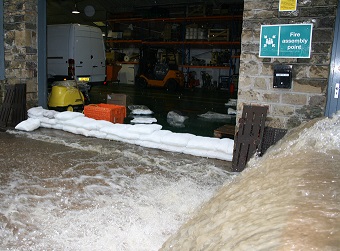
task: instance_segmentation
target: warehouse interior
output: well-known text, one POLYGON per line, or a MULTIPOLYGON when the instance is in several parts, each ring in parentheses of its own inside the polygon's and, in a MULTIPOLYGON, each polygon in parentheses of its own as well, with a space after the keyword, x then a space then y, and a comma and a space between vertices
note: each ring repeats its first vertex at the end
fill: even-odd
MULTIPOLYGON (((242 17, 243 13, 243 0, 177 1, 160 0, 146 1, 129 0, 116 2, 103 0, 87 1, 48 0, 46 5, 47 11, 47 25, 55 24, 76 23, 98 27, 101 29, 105 45, 106 57, 106 85, 92 85, 88 97, 90 103, 106 103, 108 96, 114 93, 126 95, 125 105, 142 105, 151 109, 155 118, 166 129, 178 132, 185 132, 205 136, 233 137, 235 124, 239 60, 241 45, 242 17), (183 84, 177 83, 176 88, 171 88, 167 79, 168 73, 178 71, 183 75, 183 84), (179 116, 174 119, 186 120, 181 124, 169 122, 168 117, 169 112, 174 112, 179 116), (155 68, 157 63, 166 64, 165 68, 160 68, 157 73, 150 74, 146 72, 156 72, 155 68), (138 77, 142 74, 146 76, 147 80, 138 77)), ((124 122, 128 123, 132 119, 128 116, 124 122)))

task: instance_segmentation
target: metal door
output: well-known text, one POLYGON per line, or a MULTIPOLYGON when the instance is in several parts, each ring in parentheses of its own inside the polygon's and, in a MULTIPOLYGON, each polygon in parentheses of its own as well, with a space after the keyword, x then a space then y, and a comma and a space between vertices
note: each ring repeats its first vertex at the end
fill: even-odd
POLYGON ((333 44, 332 53, 330 68, 330 72, 328 86, 327 104, 325 114, 325 116, 331 117, 336 111, 340 110, 340 73, 340 2, 339 0, 335 25, 334 36, 333 44))

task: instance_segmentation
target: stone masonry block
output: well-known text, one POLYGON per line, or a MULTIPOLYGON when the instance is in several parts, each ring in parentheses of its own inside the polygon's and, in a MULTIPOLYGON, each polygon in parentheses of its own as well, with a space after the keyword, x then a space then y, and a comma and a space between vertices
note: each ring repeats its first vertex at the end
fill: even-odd
POLYGON ((278 104, 276 105, 271 105, 272 113, 270 114, 277 116, 290 116, 294 114, 295 112, 295 107, 293 106, 287 106, 289 105, 283 106, 278 104))
POLYGON ((319 94, 323 93, 323 90, 327 84, 326 80, 316 80, 305 78, 307 79, 295 79, 293 82, 293 91, 295 92, 312 93, 319 94))
POLYGON ((253 90, 243 91, 245 90, 240 90, 239 93, 239 95, 241 95, 243 100, 247 102, 254 102, 258 103, 260 99, 261 95, 259 92, 253 90))
POLYGON ((336 5, 328 5, 330 6, 325 5, 327 6, 323 6, 317 7, 319 6, 314 6, 311 8, 300 8, 301 16, 302 17, 321 17, 335 15, 336 11, 336 5))
POLYGON ((282 96, 282 103, 288 104, 291 105, 306 105, 307 103, 307 99, 308 99, 306 94, 301 94, 287 93, 283 93, 282 96))
POLYGON ((243 30, 242 33, 242 40, 251 41, 255 40, 254 39, 254 36, 253 31, 248 29, 249 30, 243 30))
POLYGON ((285 119, 282 117, 274 117, 270 115, 268 115, 266 121, 266 126, 276 128, 285 128, 285 119))
MULTIPOLYGON (((332 6, 330 5, 336 6, 338 2, 337 0, 315 0, 311 1, 312 6, 332 6)), ((309 2, 307 1, 301 1, 304 2, 309 2)))
POLYGON ((329 72, 329 66, 323 66, 317 65, 319 66, 314 65, 310 67, 310 76, 308 77, 313 78, 328 78, 329 72))
POLYGON ((260 74, 263 76, 268 76, 272 77, 273 76, 273 72, 272 65, 270 64, 261 64, 260 70, 260 74))
POLYGON ((254 61, 252 61, 248 62, 249 63, 242 65, 244 66, 240 68, 240 72, 243 71, 241 72, 246 72, 248 76, 249 75, 258 75, 259 73, 259 67, 258 63, 254 61))
POLYGON ((15 44, 20 47, 29 46, 32 44, 32 35, 31 31, 27 30, 21 30, 19 31, 15 31, 15 44))
POLYGON ((307 78, 309 74, 310 70, 310 66, 302 65, 293 65, 293 70, 292 75, 293 73, 293 78, 296 79, 307 78))
POLYGON ((277 16, 277 11, 273 10, 254 10, 255 14, 254 13, 254 18, 261 19, 269 19, 276 18, 277 16))
POLYGON ((315 43, 320 42, 322 43, 332 41, 333 37, 333 30, 329 29, 316 29, 314 30, 313 31, 312 38, 312 42, 315 43))
POLYGON ((330 53, 326 53, 328 54, 313 54, 313 55, 310 59, 308 58, 302 58, 298 59, 298 63, 301 64, 321 65, 329 65, 330 61, 330 53))
POLYGON ((255 82, 254 85, 255 89, 264 90, 268 90, 269 83, 269 79, 267 78, 257 77, 259 78, 256 78, 254 82, 255 82))
POLYGON ((294 115, 290 117, 289 118, 286 124, 286 128, 289 129, 294 128, 300 125, 301 125, 302 121, 302 120, 299 116, 295 115, 294 115))
POLYGON ((325 107, 326 103, 326 96, 324 95, 316 95, 309 97, 308 105, 315 106, 325 107))
POLYGON ((260 100, 261 100, 267 103, 279 103, 280 101, 280 96, 282 96, 278 93, 268 92, 267 93, 263 93, 260 100))
POLYGON ((253 85, 254 79, 254 78, 249 77, 245 77, 241 76, 240 78, 239 76, 239 81, 238 85, 240 89, 240 87, 245 88, 249 88, 253 85))
POLYGON ((322 117, 324 113, 324 109, 322 107, 318 106, 315 106, 308 105, 301 107, 302 108, 296 110, 296 113, 301 115, 300 116, 304 119, 308 119, 308 120, 320 117, 322 117))

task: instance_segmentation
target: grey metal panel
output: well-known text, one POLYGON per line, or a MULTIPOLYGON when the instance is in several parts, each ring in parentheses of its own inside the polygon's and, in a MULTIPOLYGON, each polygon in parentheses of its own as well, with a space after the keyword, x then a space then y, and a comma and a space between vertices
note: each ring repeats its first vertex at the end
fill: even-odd
POLYGON ((336 111, 340 109, 340 98, 334 98, 334 94, 335 86, 336 83, 340 83, 340 46, 339 42, 340 36, 340 0, 338 2, 338 6, 336 19, 334 32, 334 36, 332 52, 331 58, 330 71, 327 94, 327 103, 326 107, 325 116, 331 117, 336 111))
POLYGON ((4 80, 5 78, 5 67, 4 50, 4 30, 3 26, 4 22, 4 14, 3 9, 4 4, 3 0, 0 0, 0 37, 0 80, 4 80))
POLYGON ((38 102, 39 106, 41 106, 45 108, 47 108, 47 66, 46 68, 47 58, 46 31, 46 1, 44 0, 38 0, 38 102))

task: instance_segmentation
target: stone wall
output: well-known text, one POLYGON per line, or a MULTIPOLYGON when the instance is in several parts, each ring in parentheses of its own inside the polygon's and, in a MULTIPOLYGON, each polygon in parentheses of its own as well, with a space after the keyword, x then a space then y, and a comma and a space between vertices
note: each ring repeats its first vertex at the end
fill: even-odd
POLYGON ((0 86, 1 98, 0 102, 2 104, 6 85, 10 85, 22 83, 27 84, 27 103, 29 107, 37 105, 38 98, 37 65, 37 0, 4 0, 4 26, 5 60, 5 80, 0 82, 0 86))
POLYGON ((297 11, 291 12, 279 12, 279 0, 244 0, 244 15, 240 63, 240 74, 238 92, 238 117, 240 117, 242 110, 244 104, 254 104, 269 105, 269 111, 266 125, 278 128, 291 128, 295 127, 303 122, 314 118, 323 116, 326 104, 326 95, 328 80, 334 26, 337 7, 337 0, 298 0, 298 6, 297 11), (261 25, 288 24, 295 24, 298 23, 313 23, 312 42, 312 52, 310 58, 260 58, 259 53, 260 31, 261 25), (293 66, 293 80, 291 89, 281 89, 273 88, 273 66, 276 64, 289 64, 293 66))

